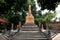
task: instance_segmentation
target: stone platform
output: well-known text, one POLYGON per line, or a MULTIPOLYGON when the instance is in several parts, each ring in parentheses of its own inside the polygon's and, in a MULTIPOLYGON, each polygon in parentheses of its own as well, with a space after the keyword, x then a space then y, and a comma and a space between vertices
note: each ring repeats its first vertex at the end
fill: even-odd
POLYGON ((24 24, 23 26, 22 24, 21 31, 39 31, 39 27, 35 24, 24 24))

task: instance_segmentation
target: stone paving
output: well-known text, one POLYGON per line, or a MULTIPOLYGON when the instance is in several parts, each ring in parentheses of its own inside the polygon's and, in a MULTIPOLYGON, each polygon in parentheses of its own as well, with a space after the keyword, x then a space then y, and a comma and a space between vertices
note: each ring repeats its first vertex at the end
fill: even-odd
POLYGON ((39 32, 35 32, 31 31, 33 32, 21 32, 17 34, 18 35, 14 37, 17 39, 47 39, 45 35, 43 33, 39 32))
MULTIPOLYGON (((36 40, 41 39, 42 40, 46 40, 48 38, 41 32, 34 31, 36 32, 32 31, 28 32, 21 32, 23 31, 20 32, 15 35, 14 35, 12 40, 30 40, 28 39, 34 40, 32 39, 36 40)), ((2 35, 0 36, 1 40, 7 40, 9 37, 5 35, 2 35)), ((8 34, 7 33, 7 35, 8 35, 8 34)))
POLYGON ((60 33, 59 33, 51 40, 60 40, 60 33))
MULTIPOLYGON (((40 31, 40 32, 36 31, 34 32, 34 31, 31 31, 29 32, 29 31, 23 31, 23 32, 21 31, 16 34, 14 33, 15 31, 10 33, 11 34, 15 36, 9 38, 8 36, 10 35, 8 34, 9 32, 6 32, 6 34, 5 35, 0 35, 0 40, 9 40, 10 38, 11 40, 33 40, 34 39, 34 40, 38 40, 39 39, 39 40, 48 40, 46 35, 40 31), (15 35, 14 34, 15 34, 15 35)), ((52 40, 54 40, 57 39, 58 40, 59 39, 60 40, 59 37, 60 37, 59 34, 58 35, 59 37, 55 37, 52 40), (58 39, 57 38, 58 38, 58 39)), ((51 32, 51 37, 55 33, 51 32)), ((55 35, 55 36, 57 36, 55 35)))

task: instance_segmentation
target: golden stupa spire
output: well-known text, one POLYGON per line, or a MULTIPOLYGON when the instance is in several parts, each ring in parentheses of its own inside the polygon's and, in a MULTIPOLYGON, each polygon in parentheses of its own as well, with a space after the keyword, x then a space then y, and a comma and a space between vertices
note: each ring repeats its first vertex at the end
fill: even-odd
POLYGON ((31 0, 26 1, 28 2, 28 13, 31 14, 31 0))
MULTIPOLYGON (((34 17, 31 12, 31 5, 29 3, 28 8, 28 13, 26 17, 26 23, 34 23, 34 17)), ((28 0, 28 2, 29 2, 29 1, 28 0)))
POLYGON ((30 15, 31 13, 31 5, 29 5, 28 12, 30 15))

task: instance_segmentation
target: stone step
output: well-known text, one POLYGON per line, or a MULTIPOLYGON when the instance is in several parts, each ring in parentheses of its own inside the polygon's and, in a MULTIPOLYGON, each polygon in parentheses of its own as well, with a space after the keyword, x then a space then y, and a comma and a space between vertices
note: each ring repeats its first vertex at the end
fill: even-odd
POLYGON ((57 34, 58 33, 51 33, 51 38, 54 38, 57 34))
POLYGON ((46 38, 40 38, 38 39, 34 38, 32 39, 13 39, 16 40, 49 40, 46 38))
POLYGON ((22 27, 21 30, 26 31, 38 31, 40 29, 37 27, 22 27))
POLYGON ((36 24, 32 23, 25 23, 25 24, 21 26, 38 26, 36 24))
POLYGON ((34 33, 35 32, 35 33, 40 31, 20 31, 21 32, 29 32, 30 34, 30 32, 34 33))
POLYGON ((39 28, 36 24, 32 23, 27 23, 29 24, 25 23, 26 24, 22 25, 21 30, 24 31, 38 31, 39 29, 39 28))
POLYGON ((0 40, 7 40, 9 38, 7 36, 3 35, 1 35, 0 38, 0 40))
POLYGON ((25 32, 27 31, 23 32, 22 31, 18 33, 14 38, 19 40, 23 39, 21 40, 26 39, 24 40, 28 39, 26 40, 31 39, 35 40, 34 39, 36 40, 39 39, 47 39, 45 35, 42 33, 35 31, 37 32, 32 31, 28 32, 30 31, 25 32))

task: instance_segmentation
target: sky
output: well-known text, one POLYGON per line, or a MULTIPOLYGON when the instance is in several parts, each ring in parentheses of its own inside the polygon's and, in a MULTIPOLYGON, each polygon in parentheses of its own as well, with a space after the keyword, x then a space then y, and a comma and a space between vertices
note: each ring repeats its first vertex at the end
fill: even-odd
MULTIPOLYGON (((56 7, 55 11, 56 11, 56 16, 50 20, 54 20, 57 16, 57 18, 60 18, 60 4, 56 7)), ((36 5, 37 10, 35 11, 41 10, 41 7, 38 6, 37 0, 34 0, 36 5)), ((46 9, 40 12, 43 14, 48 13, 50 11, 46 9)), ((51 10, 50 12, 55 12, 53 11, 51 10)), ((55 20, 58 21, 59 21, 59 19, 55 20)))
POLYGON ((60 18, 58 17, 60 17, 60 4, 56 7, 55 12, 56 10, 56 17, 60 18))

